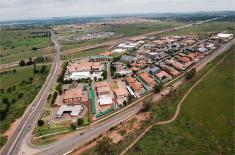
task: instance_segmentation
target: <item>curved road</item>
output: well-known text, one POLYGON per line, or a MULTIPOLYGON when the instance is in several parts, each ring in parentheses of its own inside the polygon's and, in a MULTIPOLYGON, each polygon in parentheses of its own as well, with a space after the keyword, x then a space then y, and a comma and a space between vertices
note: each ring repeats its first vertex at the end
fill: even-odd
MULTIPOLYGON (((131 107, 124 111, 107 120, 103 122, 103 124, 92 128, 89 130, 83 135, 74 136, 68 137, 64 139, 61 141, 55 143, 46 148, 42 148, 42 150, 37 154, 42 155, 49 155, 56 154, 61 155, 72 150, 78 146, 80 146, 85 143, 88 142, 101 134, 102 134, 109 130, 111 127, 116 125, 130 117, 137 113, 142 107, 142 102, 137 103, 134 107, 131 107)), ((219 48, 209 55, 199 63, 194 66, 197 70, 198 71, 200 70, 207 64, 215 58, 226 51, 234 44, 235 44, 235 39, 232 40, 219 48)), ((175 115, 172 119, 168 120, 173 122, 176 118, 178 114, 180 109, 180 104, 175 115)), ((169 92, 171 88, 165 88, 168 90, 164 90, 162 91, 167 91, 169 92)), ((168 121, 165 121, 161 123, 168 123, 168 121)), ((178 85, 177 81, 174 85, 178 85)), ((204 74, 203 79, 205 75, 204 74)))
MULTIPOLYGON (((58 75, 61 62, 60 57, 60 47, 56 37, 52 31, 52 40, 55 46, 56 51, 57 51, 52 64, 50 72, 43 86, 38 94, 32 103, 27 109, 22 117, 21 121, 13 135, 7 142, 3 148, 1 154, 4 155, 29 154, 33 154, 33 152, 27 152, 22 149, 22 143, 26 142, 30 136, 43 108, 43 106, 46 101, 51 87, 53 83, 56 79, 58 75)), ((106 131, 111 127, 116 125, 120 122, 124 121, 124 120, 138 112, 141 108, 143 104, 137 104, 134 108, 132 107, 122 112, 107 120, 102 124, 98 126, 89 128, 89 131, 84 134, 85 135, 69 137, 40 149, 33 149, 37 152, 41 152, 39 154, 47 155, 48 154, 62 154, 72 149, 79 144, 80 145, 91 140, 106 131)), ((147 35, 151 35, 183 28, 189 27, 195 24, 190 24, 188 25, 182 26, 152 33, 144 34, 147 35)), ((200 23, 208 22, 219 19, 217 18, 209 20, 200 23)), ((128 37, 121 40, 128 39, 132 37, 128 37)))

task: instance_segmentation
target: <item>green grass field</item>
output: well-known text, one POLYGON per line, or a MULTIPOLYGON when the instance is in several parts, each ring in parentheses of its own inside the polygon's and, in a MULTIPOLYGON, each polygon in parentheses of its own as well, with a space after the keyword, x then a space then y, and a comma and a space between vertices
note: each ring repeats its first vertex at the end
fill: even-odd
MULTIPOLYGON (((167 125, 155 126, 126 154, 201 154, 233 154, 234 152, 234 111, 234 81, 235 47, 230 49, 230 55, 219 65, 198 85, 195 88, 182 104, 182 106, 180 114, 176 121, 167 125)), ((169 102, 167 106, 172 106, 169 102)))
POLYGON ((39 51, 33 51, 32 49, 33 47, 38 48, 43 48, 47 47, 51 45, 51 43, 50 39, 48 35, 48 30, 44 27, 39 27, 35 28, 34 27, 30 28, 2 28, 0 32, 0 48, 1 58, 0 60, 1 64, 16 61, 25 58, 37 56, 42 56, 40 55, 46 54, 39 51))
MULTIPOLYGON (((12 123, 23 114, 28 105, 30 104, 37 94, 44 82, 46 78, 47 74, 49 70, 49 66, 44 66, 46 67, 44 71, 45 72, 35 74, 32 65, 31 67, 16 69, 16 72, 13 72, 3 75, 0 76, 1 85, 0 86, 1 91, 0 98, 1 98, 0 103, 0 111, 1 115, 0 119, 1 123, 0 128, 0 138, 4 132, 9 128, 11 123, 12 123)), ((43 66, 37 66, 37 70, 41 71, 42 67, 43 66)))
POLYGON ((0 60, 0 64, 5 64, 18 61, 28 59, 30 57, 32 58, 42 56, 47 54, 51 54, 54 52, 52 51, 46 52, 42 50, 36 50, 38 51, 33 51, 25 52, 21 53, 8 56, 4 57, 1 57, 0 60))
POLYGON ((104 46, 106 47, 102 47, 89 50, 74 52, 70 54, 66 54, 62 55, 62 59, 64 60, 68 60, 77 58, 90 56, 92 55, 96 55, 105 51, 108 47, 109 46, 104 46))
POLYGON ((205 35, 206 33, 215 32, 221 32, 228 31, 226 32, 235 34, 235 27, 234 22, 208 22, 210 23, 205 23, 201 25, 195 25, 187 28, 176 30, 178 31, 173 31, 164 33, 164 35, 168 34, 173 35, 181 35, 192 34, 196 34, 200 36, 198 37, 203 37, 207 36, 205 35), (233 28, 233 30, 229 29, 227 28, 233 28))
POLYGON ((101 43, 108 41, 114 40, 119 38, 132 36, 141 34, 154 31, 159 31, 165 29, 171 28, 177 26, 183 25, 183 23, 176 22, 170 21, 155 21, 155 22, 139 24, 135 24, 117 25, 113 25, 110 27, 105 28, 100 30, 101 31, 110 31, 118 33, 120 36, 112 38, 104 39, 99 39, 86 41, 74 42, 70 42, 63 43, 62 41, 62 51, 74 48, 78 48, 84 46, 101 43))

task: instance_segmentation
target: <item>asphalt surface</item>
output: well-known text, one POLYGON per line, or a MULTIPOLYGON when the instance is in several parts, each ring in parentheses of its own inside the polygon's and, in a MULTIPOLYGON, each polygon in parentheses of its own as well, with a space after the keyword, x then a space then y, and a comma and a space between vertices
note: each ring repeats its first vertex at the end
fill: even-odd
POLYGON ((31 104, 26 110, 22 117, 21 121, 17 127, 16 131, 14 133, 8 140, 6 144, 3 148, 1 152, 1 155, 15 155, 19 152, 21 147, 22 141, 27 135, 31 134, 36 123, 42 110, 43 106, 47 99, 50 89, 57 78, 59 72, 60 64, 60 47, 54 34, 52 32, 52 38, 51 38, 54 44, 55 48, 57 52, 54 58, 54 60, 51 66, 50 72, 44 84, 36 97, 31 104))
MULTIPOLYGON (((62 140, 50 145, 46 148, 42 148, 40 152, 37 154, 42 155, 53 155, 51 154, 61 155, 74 149, 79 146, 81 146, 86 143, 109 130, 110 128, 129 118, 138 112, 142 107, 143 102, 139 101, 135 106, 133 106, 122 112, 109 119, 105 120, 102 124, 100 124, 97 126, 91 127, 84 135, 80 135, 68 137, 62 140)), ((235 44, 235 39, 233 39, 233 40, 222 46, 209 55, 199 63, 195 66, 197 70, 200 70, 207 64, 215 58, 221 54, 226 51, 234 44, 235 44)), ((168 91, 169 92, 171 88, 167 87, 164 91, 168 91)))
MULTIPOLYGON (((36 124, 42 110, 43 110, 43 106, 47 99, 49 91, 53 84, 56 80, 58 75, 61 62, 60 57, 60 46, 55 36, 52 32, 52 41, 54 42, 55 48, 57 52, 52 63, 50 72, 43 86, 38 94, 34 100, 31 104, 27 109, 22 117, 21 121, 17 127, 17 128, 13 135, 8 140, 6 144, 3 148, 0 154, 3 155, 30 154, 32 152, 23 152, 22 148, 22 144, 24 140, 29 138, 36 124)), ((40 148, 39 153, 44 155, 57 154, 62 154, 70 150, 79 145, 81 145, 99 135, 107 131, 111 127, 116 125, 121 122, 125 120, 136 113, 142 108, 142 104, 137 104, 135 108, 132 107, 114 116, 106 121, 102 124, 98 126, 89 128, 91 129, 83 135, 70 137, 64 139, 46 147, 40 148)), ((170 31, 188 27, 189 27, 195 24, 191 24, 182 26, 171 29, 164 30, 152 33, 144 34, 147 35, 151 35, 170 31)), ((127 40, 133 37, 128 37, 114 42, 116 42, 127 40)), ((213 20, 217 20, 218 18, 208 20, 200 23, 208 22, 213 20)))

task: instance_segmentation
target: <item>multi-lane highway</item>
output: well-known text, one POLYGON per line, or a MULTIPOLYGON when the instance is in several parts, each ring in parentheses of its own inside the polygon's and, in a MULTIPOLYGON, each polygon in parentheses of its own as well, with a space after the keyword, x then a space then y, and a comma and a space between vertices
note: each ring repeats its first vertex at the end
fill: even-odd
POLYGON ((7 142, 5 146, 3 148, 1 152, 2 155, 13 155, 17 154, 20 150, 23 139, 32 133, 34 126, 35 126, 43 107, 43 106, 47 99, 50 89, 54 82, 57 78, 59 72, 60 64, 60 46, 55 35, 54 34, 52 30, 51 32, 51 38, 54 44, 54 46, 56 50, 56 54, 54 58, 54 60, 51 66, 50 72, 44 84, 36 97, 31 104, 26 110, 24 114, 21 119, 21 121, 17 127, 17 128, 14 133, 7 142))
MULTIPOLYGON (((51 38, 54 44, 56 51, 56 55, 54 56, 54 60, 51 66, 51 69, 46 81, 38 94, 34 100, 28 108, 22 117, 21 121, 13 135, 7 142, 2 150, 1 154, 4 155, 28 154, 33 154, 22 149, 22 144, 26 145, 33 148, 31 149, 40 154, 62 154, 70 150, 79 144, 80 145, 92 139, 98 135, 103 133, 113 126, 133 115, 142 107, 142 104, 138 104, 134 107, 129 108, 121 113, 103 122, 103 123, 90 128, 84 135, 68 137, 65 139, 39 149, 36 149, 27 143, 30 136, 42 110, 45 102, 48 96, 51 87, 56 79, 59 72, 60 64, 61 64, 60 57, 60 46, 53 32, 51 38)), ((146 34, 144 35, 151 35, 171 31, 177 29, 185 28, 194 25, 192 24, 174 28, 146 34)), ((132 37, 127 37, 129 38, 124 38, 119 40, 113 41, 112 44, 115 44, 129 39, 132 37)), ((200 23, 200 24, 214 20, 217 20, 218 18, 208 20, 200 23)), ((92 45, 97 47, 100 45, 92 45)))

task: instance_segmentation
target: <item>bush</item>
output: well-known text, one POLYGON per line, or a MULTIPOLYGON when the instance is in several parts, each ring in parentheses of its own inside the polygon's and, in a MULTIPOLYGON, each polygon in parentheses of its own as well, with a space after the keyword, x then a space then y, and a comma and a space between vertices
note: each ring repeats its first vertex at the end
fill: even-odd
POLYGON ((20 66, 22 67, 26 65, 25 61, 23 60, 22 59, 19 63, 19 67, 20 66))
POLYGON ((107 70, 103 71, 102 75, 103 79, 107 79, 107 71, 105 71, 107 70))
POLYGON ((186 80, 190 80, 191 79, 196 75, 196 68, 192 68, 189 72, 186 73, 185 78, 186 80))
POLYGON ((163 85, 162 81, 160 84, 155 84, 154 88, 154 92, 157 93, 158 93, 162 90, 163 86, 163 85))
POLYGON ((83 119, 79 118, 77 120, 77 125, 79 126, 83 125, 83 119))
POLYGON ((112 140, 110 138, 106 137, 103 138, 103 139, 97 142, 95 151, 99 154, 97 155, 113 155, 114 153, 114 149, 112 145, 112 140))
POLYGON ((39 119, 37 123, 40 128, 42 126, 46 123, 44 121, 40 119, 40 121, 39 119))
POLYGON ((18 94, 18 99, 21 99, 22 98, 24 94, 23 93, 19 93, 21 94, 18 94))
POLYGON ((72 122, 70 126, 72 130, 76 130, 76 125, 73 123, 72 122))

